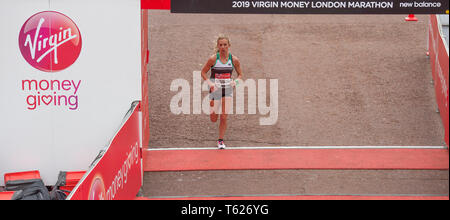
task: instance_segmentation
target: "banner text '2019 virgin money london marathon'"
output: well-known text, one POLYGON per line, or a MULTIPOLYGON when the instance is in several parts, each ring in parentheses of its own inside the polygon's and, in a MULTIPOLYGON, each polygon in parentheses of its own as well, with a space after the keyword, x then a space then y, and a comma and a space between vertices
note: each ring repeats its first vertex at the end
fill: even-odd
POLYGON ((448 14, 448 0, 356 0, 274 0, 268 1, 260 0, 171 0, 171 13, 223 13, 246 14, 448 14))

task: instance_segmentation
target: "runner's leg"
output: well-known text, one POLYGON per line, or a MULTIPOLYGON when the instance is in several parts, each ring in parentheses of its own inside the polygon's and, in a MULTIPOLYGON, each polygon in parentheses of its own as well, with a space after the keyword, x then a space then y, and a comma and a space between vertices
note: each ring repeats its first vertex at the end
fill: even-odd
POLYGON ((220 100, 211 100, 210 103, 210 119, 212 122, 216 122, 218 120, 219 108, 220 104, 220 100))
POLYGON ((220 101, 220 97, 217 96, 217 91, 213 93, 211 89, 210 90, 210 95, 209 93, 210 101, 210 118, 211 122, 216 122, 218 119, 219 109, 220 101))
POLYGON ((227 126, 227 116, 230 110, 231 107, 232 109, 231 103, 232 105, 232 97, 224 97, 220 100, 222 100, 222 111, 220 115, 219 135, 219 139, 223 139, 224 137, 227 126))

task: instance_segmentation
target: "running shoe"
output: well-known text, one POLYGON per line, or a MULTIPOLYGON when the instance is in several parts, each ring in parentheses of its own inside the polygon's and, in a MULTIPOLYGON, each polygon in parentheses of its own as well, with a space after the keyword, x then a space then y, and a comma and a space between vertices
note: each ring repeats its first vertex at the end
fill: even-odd
POLYGON ((219 140, 217 141, 218 149, 225 149, 226 147, 226 145, 225 145, 223 140, 219 140))

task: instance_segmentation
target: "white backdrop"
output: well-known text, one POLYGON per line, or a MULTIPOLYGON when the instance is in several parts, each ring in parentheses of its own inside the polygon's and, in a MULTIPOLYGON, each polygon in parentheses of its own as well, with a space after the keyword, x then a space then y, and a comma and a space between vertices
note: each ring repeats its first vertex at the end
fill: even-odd
POLYGON ((69 171, 86 170, 101 149, 105 147, 118 129, 125 114, 134 100, 141 100, 140 0, 0 0, 0 185, 4 185, 3 173, 32 170, 39 170, 46 185, 55 185, 59 170, 69 171), (67 16, 77 25, 82 37, 82 47, 79 57, 70 67, 55 73, 44 72, 30 66, 21 54, 18 43, 19 33, 23 24, 33 15, 42 11, 57 11, 67 16), (65 106, 42 105, 33 110, 28 109, 27 97, 31 93, 22 89, 23 80, 42 80, 72 80, 80 83, 77 93, 78 97, 78 106, 74 111, 65 106))

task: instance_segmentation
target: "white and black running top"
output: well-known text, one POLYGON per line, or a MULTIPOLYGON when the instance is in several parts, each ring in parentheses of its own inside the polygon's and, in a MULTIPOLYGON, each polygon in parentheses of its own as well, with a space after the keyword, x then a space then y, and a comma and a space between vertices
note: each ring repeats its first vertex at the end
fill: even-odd
POLYGON ((232 56, 230 52, 228 59, 226 63, 222 63, 220 60, 220 56, 218 52, 215 64, 211 67, 211 75, 210 79, 215 82, 215 83, 218 87, 219 88, 225 88, 230 87, 231 77, 234 67, 232 61, 232 56))

